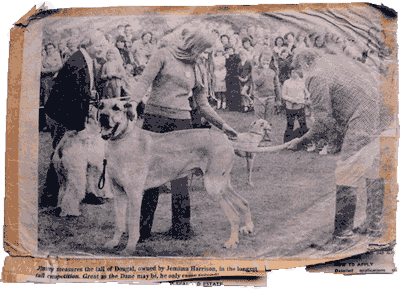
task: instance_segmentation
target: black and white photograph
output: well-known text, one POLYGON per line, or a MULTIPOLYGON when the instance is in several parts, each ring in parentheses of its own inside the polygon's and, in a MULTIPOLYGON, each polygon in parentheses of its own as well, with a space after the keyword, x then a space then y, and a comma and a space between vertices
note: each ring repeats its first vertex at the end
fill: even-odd
POLYGON ((352 8, 302 12, 292 11, 256 13, 209 13, 205 15, 161 15, 155 12, 139 15, 92 17, 49 17, 43 19, 42 34, 39 122, 38 213, 38 249, 41 254, 84 256, 195 257, 207 256, 275 259, 284 257, 311 256, 317 257, 366 249, 370 244, 378 248, 393 247, 394 240, 387 241, 388 228, 395 226, 395 220, 385 217, 388 209, 385 188, 394 184, 387 176, 396 162, 382 163, 382 155, 397 149, 382 147, 381 137, 395 137, 397 112, 386 91, 379 89, 385 79, 397 84, 397 47, 395 33, 382 26, 382 16, 397 19, 397 13, 386 15, 369 4, 352 8))

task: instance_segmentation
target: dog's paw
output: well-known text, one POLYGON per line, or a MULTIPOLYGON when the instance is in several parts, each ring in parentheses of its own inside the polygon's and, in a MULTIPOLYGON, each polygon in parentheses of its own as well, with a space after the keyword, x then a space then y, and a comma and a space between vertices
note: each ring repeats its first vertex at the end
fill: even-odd
POLYGON ((124 250, 120 252, 120 255, 125 256, 132 256, 136 251, 136 246, 132 248, 133 247, 129 247, 127 246, 124 250))
POLYGON ((231 239, 227 241, 223 246, 225 248, 229 249, 233 249, 237 248, 237 244, 240 242, 236 239, 237 240, 233 239, 231 239))
POLYGON ((115 239, 111 240, 107 242, 105 242, 107 243, 103 246, 108 249, 112 249, 116 247, 119 243, 119 241, 117 240, 113 240, 115 239))
POLYGON ((253 232, 254 228, 254 227, 253 223, 249 223, 251 224, 247 224, 247 225, 240 228, 239 232, 245 234, 251 234, 253 232))

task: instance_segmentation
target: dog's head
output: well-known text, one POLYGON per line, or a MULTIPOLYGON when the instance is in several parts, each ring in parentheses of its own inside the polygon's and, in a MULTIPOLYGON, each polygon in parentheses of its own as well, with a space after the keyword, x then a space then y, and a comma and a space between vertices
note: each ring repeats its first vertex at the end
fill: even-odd
POLYGON ((99 116, 99 121, 101 129, 101 137, 105 140, 118 136, 124 132, 127 128, 129 124, 129 121, 134 121, 136 118, 136 114, 133 107, 131 103, 117 99, 103 99, 99 104, 98 110, 99 116))
POLYGON ((259 119, 253 122, 252 121, 251 128, 252 126, 251 132, 254 133, 262 135, 264 140, 270 140, 269 134, 271 133, 272 129, 272 128, 269 122, 263 119, 259 119))

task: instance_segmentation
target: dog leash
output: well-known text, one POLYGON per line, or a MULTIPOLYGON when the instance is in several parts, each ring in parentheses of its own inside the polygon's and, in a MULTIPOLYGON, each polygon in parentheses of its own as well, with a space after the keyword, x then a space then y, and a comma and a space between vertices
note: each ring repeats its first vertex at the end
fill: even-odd
POLYGON ((107 161, 104 157, 103 162, 103 170, 98 183, 98 187, 100 190, 104 188, 105 182, 105 176, 107 161))
POLYGON ((102 173, 98 183, 98 187, 101 191, 104 188, 106 180, 105 181, 105 176, 107 163, 106 154, 108 143, 109 142, 105 141, 104 146, 103 166, 102 173))
MULTIPOLYGON (((106 147, 107 143, 105 143, 105 147, 103 161, 103 166, 102 173, 99 179, 98 186, 98 187, 101 191, 104 187, 105 185, 105 176, 107 161, 105 157, 105 155, 106 147)), ((93 106, 90 108, 90 112, 94 107, 98 108, 99 106, 100 101, 100 97, 98 93, 96 91, 96 95, 95 98, 90 100, 88 104, 93 106)), ((100 121, 98 119, 98 111, 97 109, 96 117, 96 121, 100 121)), ((89 119, 88 117, 87 121, 89 119)))

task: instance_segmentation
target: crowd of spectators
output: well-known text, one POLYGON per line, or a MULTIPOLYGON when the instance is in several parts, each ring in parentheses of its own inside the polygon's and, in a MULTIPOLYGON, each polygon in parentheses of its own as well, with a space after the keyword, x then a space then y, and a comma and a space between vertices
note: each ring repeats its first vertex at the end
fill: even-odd
MULTIPOLYGON (((292 32, 280 35, 265 32, 261 33, 254 26, 231 33, 225 33, 213 28, 210 33, 215 39, 212 53, 204 53, 200 59, 207 71, 207 85, 210 103, 218 110, 240 111, 244 113, 250 113, 254 111, 256 116, 269 120, 278 112, 286 110, 288 125, 284 138, 288 141, 306 132, 305 119, 312 119, 307 108, 307 92, 301 87, 303 79, 298 73, 292 73, 292 63, 296 52, 309 48, 317 50, 322 54, 338 55, 350 58, 363 64, 366 69, 382 71, 381 59, 385 57, 380 50, 373 46, 370 41, 361 50, 352 37, 339 36, 329 32, 325 33, 309 33, 302 31, 296 34, 292 32), (300 130, 293 134, 292 130, 295 119, 299 121, 300 130), (301 96, 294 96, 297 92, 301 96)), ((100 98, 122 97, 125 78, 135 78, 141 75, 149 60, 156 50, 167 45, 162 37, 158 45, 152 31, 143 31, 140 38, 131 25, 118 25, 115 35, 109 38, 110 48, 104 58, 101 78, 103 83, 99 92, 100 98)), ((45 43, 42 53, 41 96, 41 107, 46 102, 48 95, 58 71, 71 55, 79 49, 80 43, 78 39, 70 38, 63 47, 53 43, 45 43)), ((185 29, 180 32, 180 38, 176 41, 184 41, 190 30, 185 29)), ((41 113, 41 130, 47 130, 46 121, 41 113)), ((167 39, 171 31, 166 31, 164 38, 167 39)))

